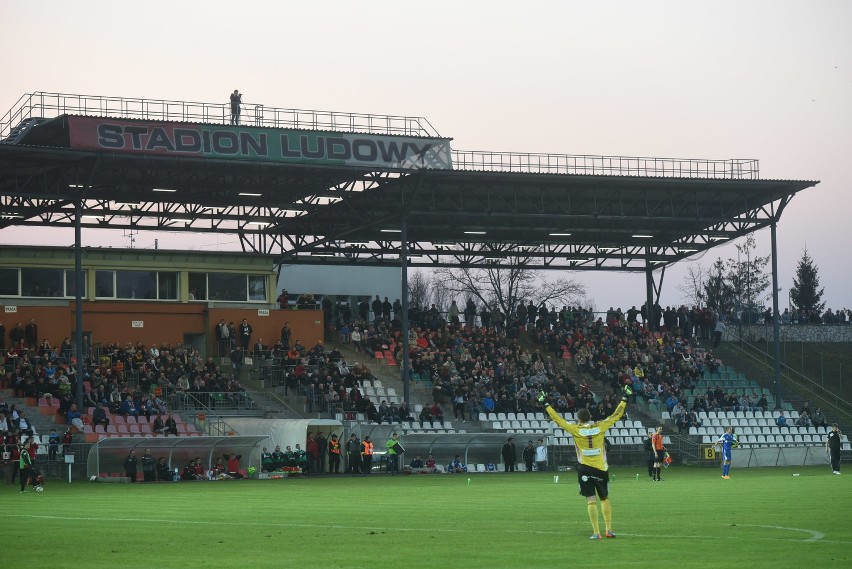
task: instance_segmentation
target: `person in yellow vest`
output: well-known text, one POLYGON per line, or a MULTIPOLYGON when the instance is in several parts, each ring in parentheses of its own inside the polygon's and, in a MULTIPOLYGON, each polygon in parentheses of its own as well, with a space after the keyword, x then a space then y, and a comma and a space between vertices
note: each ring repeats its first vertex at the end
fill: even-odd
POLYGON ((366 436, 362 443, 362 473, 366 475, 371 473, 372 467, 372 460, 374 448, 370 436, 366 436))
POLYGON ((341 454, 340 443, 336 434, 332 434, 328 442, 329 468, 329 473, 334 474, 339 474, 341 461, 341 454))
POLYGON ((622 400, 610 416, 600 421, 593 422, 588 408, 580 409, 577 413, 577 424, 571 424, 564 420, 547 402, 547 393, 541 392, 537 400, 543 404, 551 420, 574 438, 576 457, 579 464, 577 472, 580 494, 586 498, 588 515, 594 532, 590 539, 600 540, 602 536, 599 527, 597 501, 599 497, 605 524, 605 538, 615 538, 616 534, 612 530, 612 512, 608 492, 609 472, 605 444, 606 431, 623 416, 626 406, 627 397, 632 394, 632 389, 625 384, 622 400))
POLYGON ((399 441, 399 433, 394 432, 391 437, 386 443, 387 455, 387 472, 393 475, 398 472, 399 464, 399 455, 404 451, 399 441))

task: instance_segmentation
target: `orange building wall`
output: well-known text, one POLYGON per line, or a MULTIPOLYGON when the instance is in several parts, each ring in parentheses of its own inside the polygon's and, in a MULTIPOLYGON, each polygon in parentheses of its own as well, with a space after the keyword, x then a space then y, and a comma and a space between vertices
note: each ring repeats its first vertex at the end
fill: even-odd
MULTIPOLYGON (((83 331, 91 332, 93 344, 116 342, 122 345, 139 341, 146 345, 167 343, 178 344, 183 343, 185 334, 207 334, 208 355, 215 353, 212 349, 215 338, 213 327, 221 318, 238 324, 245 317, 253 328, 252 344, 261 338, 268 346, 280 338, 280 331, 285 321, 290 321, 294 341, 299 338, 305 346, 310 347, 323 340, 323 311, 303 310, 269 310, 269 316, 258 316, 258 308, 210 308, 203 303, 113 302, 83 302, 83 331), (143 327, 135 328, 131 325, 134 320, 143 322, 143 327)), ((0 322, 4 323, 6 346, 10 345, 9 333, 18 321, 25 327, 32 317, 38 325, 40 340, 47 338, 53 346, 59 346, 65 337, 72 337, 75 326, 75 302, 65 306, 17 306, 17 313, 0 312, 0 322)))

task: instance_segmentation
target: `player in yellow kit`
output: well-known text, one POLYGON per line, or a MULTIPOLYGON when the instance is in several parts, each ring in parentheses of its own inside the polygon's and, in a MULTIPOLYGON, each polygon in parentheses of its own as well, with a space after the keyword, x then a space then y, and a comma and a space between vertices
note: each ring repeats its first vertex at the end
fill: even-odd
POLYGON ((599 497, 605 524, 605 538, 616 538, 612 528, 612 514, 608 491, 609 476, 605 445, 605 435, 607 430, 623 416, 626 406, 626 398, 633 392, 629 386, 624 386, 624 395, 612 415, 598 422, 592 422, 590 412, 584 408, 577 412, 577 424, 567 423, 547 402, 545 392, 540 393, 538 400, 544 404, 546 412, 557 425, 573 437, 579 466, 577 470, 580 494, 586 497, 588 514, 594 532, 590 539, 601 540, 597 503, 599 497))

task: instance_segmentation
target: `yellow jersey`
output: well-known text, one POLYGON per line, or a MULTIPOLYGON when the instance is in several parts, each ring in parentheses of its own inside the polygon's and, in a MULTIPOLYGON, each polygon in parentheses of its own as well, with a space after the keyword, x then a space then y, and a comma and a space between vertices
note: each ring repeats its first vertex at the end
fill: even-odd
POLYGON ((546 412, 557 425, 572 436, 574 440, 577 459, 579 463, 604 471, 608 471, 608 466, 604 441, 606 431, 623 416, 626 406, 626 401, 621 401, 611 416, 600 421, 583 424, 571 424, 566 421, 550 406, 545 407, 546 412))

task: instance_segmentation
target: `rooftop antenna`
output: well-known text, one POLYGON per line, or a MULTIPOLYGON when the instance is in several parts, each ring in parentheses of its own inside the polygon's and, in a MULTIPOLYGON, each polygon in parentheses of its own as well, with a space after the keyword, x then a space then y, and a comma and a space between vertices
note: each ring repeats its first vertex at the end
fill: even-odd
POLYGON ((136 236, 140 230, 136 229, 125 229, 123 232, 124 237, 129 238, 129 248, 133 250, 136 240, 136 236))

